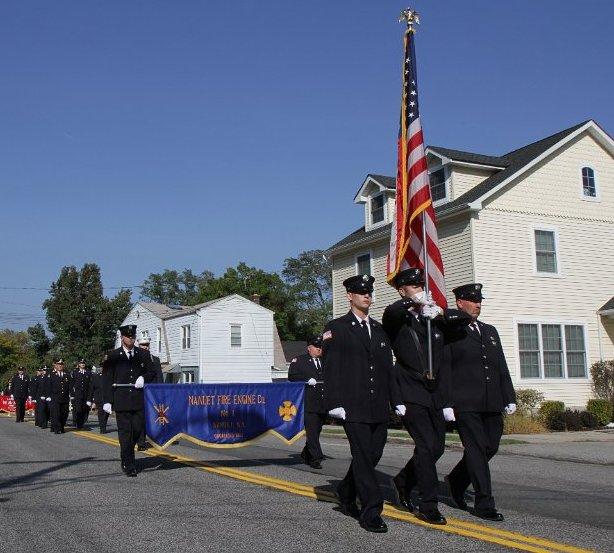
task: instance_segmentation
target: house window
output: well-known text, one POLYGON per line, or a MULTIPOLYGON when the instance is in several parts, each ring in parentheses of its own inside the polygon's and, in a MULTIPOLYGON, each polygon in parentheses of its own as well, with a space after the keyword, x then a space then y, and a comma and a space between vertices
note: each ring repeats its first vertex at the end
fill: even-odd
POLYGON ((231 347, 241 347, 242 336, 241 333, 241 324, 230 324, 230 339, 231 347))
POLYGON ((587 376, 586 357, 586 351, 584 339, 584 330, 582 326, 578 325, 565 325, 566 356, 567 364, 567 374, 569 378, 583 378, 587 376))
POLYGON ((156 331, 156 335, 157 349, 158 354, 161 354, 162 350, 162 334, 161 329, 159 326, 156 331))
POLYGON ((596 198, 597 194, 596 184, 595 179, 594 170, 589 167, 583 167, 581 171, 582 173, 582 178, 583 196, 589 198, 596 198))
POLYGON ((371 206, 371 224, 373 225, 384 221, 385 216, 384 209, 385 202, 384 201, 384 195, 380 194, 371 198, 370 204, 371 206))
POLYGON ((429 175, 432 201, 435 202, 442 199, 445 199, 446 195, 446 189, 445 168, 438 169, 440 170, 435 171, 429 175))
POLYGON ((181 327, 182 341, 182 348, 185 349, 190 349, 191 345, 191 326, 189 325, 185 325, 181 327))
POLYGON ((540 365, 539 358, 540 356, 538 334, 538 325, 534 324, 518 324, 519 350, 521 378, 539 378, 540 374, 540 365))
POLYGON ((195 375, 194 371, 183 371, 182 373, 183 379, 183 383, 193 383, 195 380, 195 375))
POLYGON ((520 374, 521 378, 586 378, 587 374, 586 347, 584 335, 584 327, 580 325, 567 325, 556 323, 520 323, 518 327, 520 374))
POLYGON ((535 236, 536 268, 538 273, 551 273, 555 274, 558 273, 555 235, 554 231, 535 229, 535 236))
POLYGON ((357 256, 356 261, 356 270, 358 275, 371 275, 371 257, 369 253, 357 256))

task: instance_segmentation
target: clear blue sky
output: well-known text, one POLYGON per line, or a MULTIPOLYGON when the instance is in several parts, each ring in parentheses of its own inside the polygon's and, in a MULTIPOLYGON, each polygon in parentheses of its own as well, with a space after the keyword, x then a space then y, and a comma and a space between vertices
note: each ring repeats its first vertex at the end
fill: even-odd
MULTIPOLYGON (((139 285, 148 274, 168 268, 221 271, 241 261, 269 270, 279 270, 285 258, 311 248, 326 247, 360 226, 363 212, 351 199, 367 172, 395 174, 403 27, 396 20, 404 1, 303 1, 259 0, 226 2, 147 0, 64 1, 60 0, 3 0, 0 11, 0 287, 47 287, 65 264, 99 263, 106 286, 139 285)), ((413 5, 422 15, 417 41, 421 110, 426 139, 431 144, 491 154, 503 153, 592 117, 612 134, 614 128, 611 22, 614 18, 614 1, 517 0, 513 2, 418 0, 413 5)), ((7 312, 40 315, 45 292, 0 290, 0 327, 24 328, 36 320, 33 316, 18 322, 7 312)))

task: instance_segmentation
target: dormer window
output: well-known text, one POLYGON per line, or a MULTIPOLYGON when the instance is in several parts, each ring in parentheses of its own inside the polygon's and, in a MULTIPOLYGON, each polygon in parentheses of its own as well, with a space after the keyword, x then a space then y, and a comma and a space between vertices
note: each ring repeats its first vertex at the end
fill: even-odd
POLYGON ((430 185, 432 201, 435 202, 446 198, 446 179, 445 170, 442 166, 442 168, 437 170, 433 172, 429 175, 430 181, 430 185))
POLYGON ((378 223, 383 222, 385 218, 385 214, 384 210, 385 206, 384 194, 380 194, 372 197, 370 201, 371 221, 371 225, 374 225, 378 223))

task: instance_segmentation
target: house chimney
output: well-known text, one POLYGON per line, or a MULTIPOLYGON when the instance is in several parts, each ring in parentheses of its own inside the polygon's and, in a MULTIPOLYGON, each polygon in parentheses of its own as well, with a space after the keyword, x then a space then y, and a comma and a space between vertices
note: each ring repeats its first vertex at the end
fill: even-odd
POLYGON ((250 296, 251 301, 252 301, 257 304, 260 305, 260 295, 256 293, 255 293, 250 296))

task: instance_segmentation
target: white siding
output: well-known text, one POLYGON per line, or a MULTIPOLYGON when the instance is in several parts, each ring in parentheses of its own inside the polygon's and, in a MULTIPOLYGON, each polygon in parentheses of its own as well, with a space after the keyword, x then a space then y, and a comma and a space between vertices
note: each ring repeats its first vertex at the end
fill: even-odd
POLYGON ((451 201, 459 197, 495 173, 495 170, 488 170, 476 168, 463 167, 452 164, 451 169, 451 201))
POLYGON ((454 296, 451 291, 458 286, 473 282, 473 263, 471 227, 472 221, 467 214, 454 219, 441 221, 438 225, 438 234, 441 254, 445 272, 446 294, 450 307, 454 306, 454 296))
MULTIPOLYGON (((141 338, 144 331, 148 332, 151 343, 152 352, 156 355, 157 345, 155 342, 157 328, 161 327, 161 320, 155 315, 137 303, 131 310, 120 326, 136 324, 137 326, 137 340, 141 338)), ((116 347, 119 347, 120 343, 119 332, 116 338, 116 347)), ((165 353, 160 356, 163 362, 165 359, 165 353)), ((164 349, 164 340, 163 342, 163 351, 164 349)))
MULTIPOLYGON (((192 313, 187 315, 166 319, 165 323, 170 353, 170 364, 175 365, 179 364, 184 369, 196 370, 199 366, 199 345, 200 341, 199 330, 199 318, 197 313, 192 313), (191 341, 190 348, 186 349, 182 348, 182 332, 181 327, 185 325, 191 325, 191 341)), ((195 376, 198 381, 198 375, 195 376)))
POLYGON ((231 296, 200 310, 202 339, 200 343, 201 364, 200 382, 271 382, 271 368, 274 362, 273 312, 239 296, 231 296), (230 344, 230 324, 241 324, 241 348, 233 348, 230 344))

